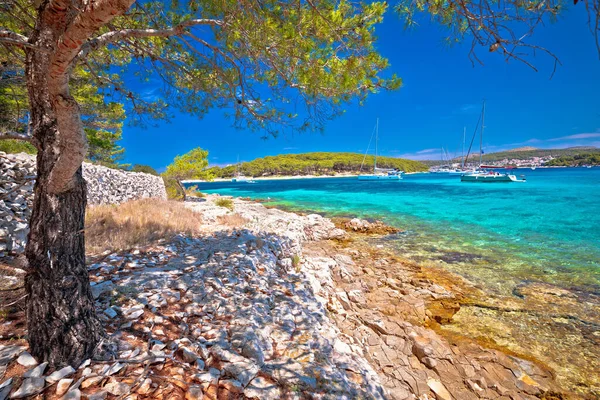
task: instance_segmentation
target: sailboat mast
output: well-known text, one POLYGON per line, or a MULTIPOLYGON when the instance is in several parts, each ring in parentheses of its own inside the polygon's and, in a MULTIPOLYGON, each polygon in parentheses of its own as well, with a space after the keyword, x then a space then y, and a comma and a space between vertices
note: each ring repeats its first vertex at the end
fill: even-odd
POLYGON ((379 118, 377 118, 376 123, 376 138, 375 149, 374 168, 374 173, 376 173, 377 163, 378 142, 378 128, 379 118))
POLYGON ((463 170, 465 166, 465 160, 464 155, 466 136, 466 125, 463 130, 463 135, 462 152, 462 161, 461 166, 463 170))
POLYGON ((483 138, 485 118, 485 100, 483 101, 482 116, 482 121, 480 139, 480 161, 479 165, 481 169, 482 161, 482 153, 483 155, 482 148, 483 138))

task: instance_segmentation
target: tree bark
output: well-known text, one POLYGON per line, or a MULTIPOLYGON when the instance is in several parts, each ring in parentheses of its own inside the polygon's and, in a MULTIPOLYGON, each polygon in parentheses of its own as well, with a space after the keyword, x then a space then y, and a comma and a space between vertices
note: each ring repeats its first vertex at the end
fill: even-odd
POLYGON ((175 179, 176 182, 180 189, 182 193, 182 198, 184 202, 187 200, 187 195, 185 187, 183 185, 179 179, 175 179))
POLYGON ((68 365, 78 366, 86 359, 91 357, 104 334, 96 314, 85 261, 84 224, 86 201, 86 184, 82 176, 81 163, 73 169, 71 176, 57 176, 56 167, 74 158, 68 152, 80 153, 82 148, 68 148, 79 145, 68 138, 80 133, 60 131, 58 115, 75 112, 74 117, 79 118, 78 109, 62 101, 56 101, 50 88, 55 85, 48 73, 61 28, 42 16, 38 19, 34 35, 30 38, 37 48, 50 49, 44 52, 26 48, 26 68, 27 86, 30 103, 30 121, 34 144, 38 147, 37 162, 37 177, 34 189, 34 198, 26 254, 28 266, 25 282, 28 298, 27 320, 29 341, 31 354, 40 361, 47 361, 53 368, 68 365))
MULTIPOLYGON (((103 330, 96 314, 85 262, 84 224, 86 200, 86 185, 80 169, 76 173, 72 189, 56 195, 48 192, 48 177, 53 163, 52 156, 40 151, 37 156, 38 178, 34 188, 35 197, 26 252, 29 266, 25 280, 28 297, 28 334, 31 354, 39 360, 47 361, 52 367, 61 367, 65 365, 79 366, 83 360, 92 357, 97 346, 103 336, 103 330)), ((48 146, 54 136, 47 131, 42 145, 48 146)))

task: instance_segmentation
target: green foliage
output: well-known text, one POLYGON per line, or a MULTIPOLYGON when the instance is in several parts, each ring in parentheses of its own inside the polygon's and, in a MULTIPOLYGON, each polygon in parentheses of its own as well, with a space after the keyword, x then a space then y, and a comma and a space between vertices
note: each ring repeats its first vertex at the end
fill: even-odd
POLYGON ((24 133, 26 129, 26 124, 25 117, 27 113, 27 95, 22 77, 22 68, 11 60, 0 48, 0 133, 7 132, 20 133, 24 133))
POLYGON ((544 164, 546 166, 579 166, 596 165, 600 165, 600 149, 595 152, 583 153, 570 156, 563 156, 555 158, 544 164))
POLYGON ((375 27, 382 22, 388 4, 381 1, 363 3, 325 0, 303 1, 216 1, 200 0, 173 4, 157 1, 136 2, 136 10, 115 18, 111 25, 100 30, 99 35, 115 29, 146 29, 167 30, 184 22, 197 19, 215 22, 193 28, 183 26, 177 37, 129 37, 112 46, 100 46, 90 53, 84 66, 90 77, 103 93, 118 101, 131 101, 131 118, 142 115, 158 118, 168 117, 168 106, 177 107, 188 113, 201 116, 214 107, 223 108, 238 127, 257 129, 266 135, 279 133, 284 128, 303 130, 322 127, 326 120, 342 113, 344 104, 352 101, 363 102, 367 95, 382 90, 393 90, 401 87, 401 79, 383 72, 390 64, 375 49, 375 27), (159 77, 162 83, 153 87, 156 95, 149 96, 131 91, 120 77, 133 73, 144 83, 152 83, 159 77), (129 68, 137 62, 142 68, 129 68))
POLYGON ((181 199, 185 200, 187 192, 181 181, 187 179, 195 179, 212 180, 213 176, 211 172, 207 170, 208 162, 208 151, 202 149, 198 147, 183 155, 176 156, 172 164, 170 164, 162 175, 165 183, 168 198, 175 199, 181 199))
POLYGON ((121 133, 104 130, 95 130, 88 128, 84 128, 87 138, 89 147, 88 149, 87 160, 93 163, 103 165, 112 168, 118 168, 124 166, 119 162, 123 159, 125 149, 115 143, 121 139, 121 133))
POLYGON ((87 159, 91 162, 113 168, 119 167, 124 156, 124 149, 116 143, 122 139, 122 129, 125 118, 125 109, 122 103, 107 101, 101 90, 95 85, 90 72, 80 67, 74 71, 72 81, 72 94, 79 103, 85 132, 89 145, 87 159))
POLYGON ((232 200, 227 198, 217 198, 219 199, 215 200, 215 205, 229 209, 231 211, 235 210, 234 209, 234 205, 232 200))
POLYGON ((300 261, 301 261, 300 257, 296 254, 294 254, 291 260, 292 261, 292 265, 296 272, 299 273, 300 271, 300 261))
POLYGON ((587 147, 572 147, 574 148, 558 149, 540 149, 524 150, 508 151, 486 154, 483 155, 483 161, 500 161, 506 159, 519 159, 523 160, 535 157, 546 157, 550 156, 555 157, 572 156, 576 156, 587 153, 600 152, 600 149, 596 149, 587 147))
MULTIPOLYGON (((113 168, 122 167, 121 161, 125 150, 116 144, 122 137, 122 128, 125 117, 125 111, 123 104, 107 101, 98 87, 94 84, 90 73, 81 67, 77 67, 74 71, 71 83, 71 92, 79 104, 85 133, 88 141, 88 153, 86 157, 88 161, 113 168)), ((0 134, 4 132, 10 132, 18 134, 24 134, 26 130, 29 104, 25 86, 24 72, 22 67, 13 62, 11 55, 0 47, 0 134)), ((32 145, 24 143, 20 145, 0 145, 12 152, 26 151, 31 153, 35 151, 32 145)))
POLYGON ((181 187, 177 180, 173 178, 167 177, 163 175, 162 177, 164 182, 167 196, 168 199, 175 200, 184 200, 184 194, 181 189, 181 187))
MULTIPOLYGON (((524 148, 484 154, 481 160, 485 163, 499 162, 505 160, 526 160, 537 157, 537 158, 550 157, 558 158, 563 157, 573 157, 588 153, 592 153, 592 154, 600 152, 600 149, 593 147, 587 147, 573 147, 561 149, 546 149, 524 148)), ((431 166, 447 163, 440 160, 429 160, 427 161, 423 161, 424 164, 431 166)), ((472 163, 479 160, 479 153, 477 152, 469 156, 468 163, 472 163)), ((452 160, 452 162, 460 162, 462 158, 458 157, 452 160)))
POLYGON ((139 164, 135 164, 129 169, 133 172, 141 172, 151 174, 157 176, 159 176, 158 172, 153 168, 151 166, 139 164))
MULTIPOLYGON (((338 173, 361 173, 361 166, 364 158, 364 154, 353 153, 315 152, 300 154, 287 154, 275 156, 269 156, 241 164, 241 172, 248 176, 271 176, 284 175, 288 176, 307 175, 332 175, 338 173)), ((379 168, 394 168, 409 172, 427 171, 427 167, 421 162, 397 158, 379 156, 376 161, 379 168)), ((216 177, 226 178, 234 176, 237 166, 229 166, 224 168, 213 167, 208 170, 216 177)), ((362 172, 366 172, 372 169, 374 162, 374 156, 366 156, 362 172)))
POLYGON ((163 175, 167 177, 173 178, 179 181, 187 179, 211 179, 212 177, 207 170, 208 162, 208 151, 198 148, 196 148, 183 155, 176 156, 172 164, 169 165, 163 175))
POLYGON ((20 153, 22 152, 30 154, 36 154, 37 152, 36 148, 28 142, 23 141, 19 140, 6 139, 4 140, 0 140, 0 151, 7 153, 20 153))
POLYGON ((205 195, 199 191, 198 186, 196 185, 191 185, 193 186, 185 187, 185 190, 186 196, 191 197, 196 197, 200 198, 205 197, 205 195))

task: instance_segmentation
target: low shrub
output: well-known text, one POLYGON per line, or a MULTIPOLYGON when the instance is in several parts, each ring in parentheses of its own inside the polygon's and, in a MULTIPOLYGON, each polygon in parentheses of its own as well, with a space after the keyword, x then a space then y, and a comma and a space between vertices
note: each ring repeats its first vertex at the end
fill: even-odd
POLYGON ((23 152, 29 154, 36 154, 37 152, 36 148, 30 143, 25 141, 19 140, 8 139, 4 140, 0 140, 0 151, 11 154, 14 153, 19 153, 23 152))
POLYGON ((300 268, 300 261, 301 261, 300 257, 296 254, 292 257, 292 265, 297 273, 299 273, 301 269, 300 268))
POLYGON ((162 177, 164 182, 167 195, 167 198, 171 200, 183 200, 183 194, 176 180, 173 178, 166 177, 163 175, 162 177))
POLYGON ((226 208, 232 211, 234 210, 234 206, 233 201, 232 199, 224 198, 220 198, 214 201, 217 206, 226 208))

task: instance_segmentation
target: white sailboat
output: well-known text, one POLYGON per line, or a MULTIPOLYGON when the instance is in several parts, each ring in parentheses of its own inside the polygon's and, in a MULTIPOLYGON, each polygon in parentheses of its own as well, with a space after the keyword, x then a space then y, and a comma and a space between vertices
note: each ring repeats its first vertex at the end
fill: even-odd
POLYGON ((518 180, 515 175, 507 173, 501 173, 494 171, 486 170, 482 168, 482 157, 483 153, 482 148, 484 125, 485 109, 485 100, 482 107, 480 137, 480 151, 479 170, 461 175, 461 182, 491 183, 523 182, 525 182, 525 179, 518 180))
POLYGON ((453 158, 451 158, 447 151, 442 146, 442 155, 441 159, 443 165, 436 167, 432 167, 430 170, 431 173, 439 174, 454 175, 462 175, 466 173, 470 173, 476 171, 473 169, 467 169, 465 166, 465 156, 464 152, 465 148, 466 132, 466 126, 463 130, 463 141, 462 146, 461 163, 459 168, 456 163, 453 163, 453 158))
POLYGON ((252 179, 254 178, 244 176, 241 172, 241 165, 239 159, 239 154, 238 156, 237 163, 237 167, 235 176, 232 178, 231 182, 238 183, 255 183, 257 182, 252 179))
MULTIPOLYGON (((358 180, 365 180, 389 181, 393 180, 397 181, 402 179, 402 172, 395 169, 391 169, 377 168, 377 162, 378 140, 378 124, 379 118, 376 122, 375 133, 375 147, 374 166, 372 174, 358 174, 358 180)), ((363 160, 363 166, 367 155, 365 152, 365 156, 363 160)), ((367 152, 369 150, 367 147, 367 152)), ((362 164, 361 169, 362 171, 362 164)))

